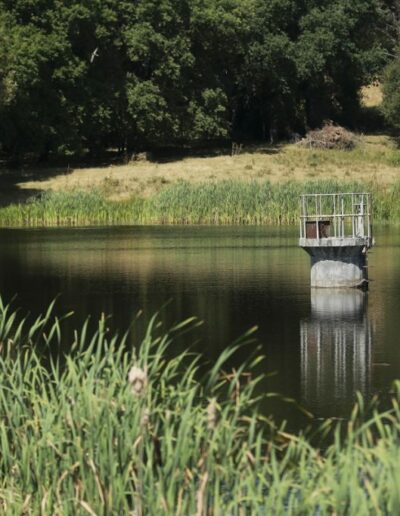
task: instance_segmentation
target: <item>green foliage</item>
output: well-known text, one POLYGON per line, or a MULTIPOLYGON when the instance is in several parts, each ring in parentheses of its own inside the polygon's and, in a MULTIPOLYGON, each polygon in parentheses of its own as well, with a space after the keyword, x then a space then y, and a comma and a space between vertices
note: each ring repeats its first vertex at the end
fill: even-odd
POLYGON ((316 435, 326 443, 322 450, 314 446, 306 436, 289 434, 258 411, 257 386, 261 379, 255 370, 262 359, 251 341, 251 331, 225 350, 212 366, 200 368, 200 357, 189 352, 173 353, 174 338, 195 324, 194 318, 184 321, 171 328, 160 328, 156 317, 151 318, 143 341, 132 346, 129 332, 119 335, 110 333, 105 317, 92 332, 87 321, 71 338, 65 333, 64 318, 53 316, 53 304, 43 316, 30 320, 3 303, 0 297, 0 372, 2 379, 0 386, 0 435, 1 511, 5 514, 157 514, 299 514, 398 514, 400 509, 399 485, 400 385, 395 384, 391 403, 386 411, 379 411, 378 406, 366 407, 360 396, 348 421, 341 424, 327 420, 316 435), (229 360, 244 345, 249 357, 238 369, 230 371, 229 360), (141 381, 132 388, 133 376, 141 381))
POLYGON ((360 87, 370 82, 383 66, 387 58, 385 33, 386 21, 385 12, 376 0, 363 0, 349 1, 338 0, 331 2, 309 2, 314 4, 301 21, 302 32, 296 49, 298 62, 298 67, 305 91, 307 117, 312 125, 320 125, 324 118, 337 120, 349 126, 353 126, 358 107, 358 98, 360 87))
POLYGON ((52 153, 98 152, 110 147, 122 150, 147 148, 191 140, 213 140, 230 136, 234 139, 285 136, 330 118, 350 124, 357 109, 359 88, 377 74, 386 58, 386 50, 391 44, 386 30, 388 10, 382 0, 336 0, 332 2, 283 0, 91 0, 29 0, 0 0, 0 144, 3 151, 16 160, 28 152, 44 160, 52 153))
POLYGON ((398 131, 400 130, 400 59, 397 59, 387 66, 385 71, 383 85, 383 94, 384 96, 382 108, 385 118, 390 125, 398 131))

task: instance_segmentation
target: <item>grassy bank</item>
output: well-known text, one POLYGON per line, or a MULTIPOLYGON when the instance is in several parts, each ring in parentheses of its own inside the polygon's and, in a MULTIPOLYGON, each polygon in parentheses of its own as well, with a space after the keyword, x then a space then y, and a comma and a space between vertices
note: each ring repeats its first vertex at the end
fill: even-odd
POLYGON ((269 181, 229 181, 193 184, 186 182, 179 182, 164 189, 150 197, 136 197, 126 200, 113 200, 108 198, 99 190, 90 192, 78 191, 45 193, 41 197, 24 204, 16 204, 0 209, 0 226, 30 226, 128 224, 292 224, 298 222, 299 194, 310 192, 369 191, 374 195, 374 213, 376 221, 396 223, 400 222, 400 180, 388 186, 377 182, 369 183, 345 182, 334 180, 315 180, 302 182, 294 181, 273 184, 269 181))
MULTIPOLYGON (((91 191, 95 188, 108 198, 115 200, 124 200, 134 197, 151 197, 182 180, 191 184, 216 183, 223 181, 251 181, 262 182, 268 180, 273 184, 291 181, 303 181, 327 179, 342 182, 354 181, 361 182, 378 182, 387 186, 400 179, 400 151, 395 141, 387 136, 361 135, 356 138, 357 146, 351 150, 325 150, 304 148, 295 144, 261 145, 245 145, 239 155, 231 156, 230 149, 212 149, 200 156, 171 156, 165 160, 154 157, 146 160, 134 160, 129 163, 95 167, 31 169, 19 171, 10 171, 10 177, 15 177, 18 189, 21 195, 25 192, 52 191, 91 191)), ((2 195, 0 191, 0 203, 2 195)))
POLYGON ((8 172, 9 185, 0 190, 0 207, 0 226, 32 226, 110 224, 283 224, 298 222, 298 197, 302 192, 369 191, 374 194, 376 220, 383 222, 400 222, 400 151, 395 141, 386 136, 357 136, 357 146, 351 150, 322 150, 305 148, 295 144, 245 147, 239 155, 232 156, 225 150, 215 150, 215 154, 199 157, 174 158, 164 162, 147 160, 133 161, 127 164, 92 168, 28 170, 8 172), (30 197, 34 199, 25 204, 16 202, 30 197), (10 183, 12 177, 19 178, 10 183))
POLYGON ((153 319, 139 350, 128 350, 126 337, 110 335, 104 318, 93 335, 85 327, 76 332, 69 351, 62 358, 56 351, 65 346, 62 321, 48 313, 30 324, 0 302, 0 368, 2 380, 0 387, 0 443, 0 509, 7 514, 211 514, 397 514, 400 510, 399 482, 400 388, 398 384, 391 409, 363 421, 361 402, 354 410, 350 421, 341 427, 325 422, 335 436, 333 444, 323 451, 310 444, 306 437, 287 434, 257 412, 255 366, 261 358, 252 358, 237 371, 228 371, 228 359, 248 336, 224 352, 200 381, 197 357, 187 353, 170 358, 174 334, 189 329, 190 320, 163 333, 153 319))

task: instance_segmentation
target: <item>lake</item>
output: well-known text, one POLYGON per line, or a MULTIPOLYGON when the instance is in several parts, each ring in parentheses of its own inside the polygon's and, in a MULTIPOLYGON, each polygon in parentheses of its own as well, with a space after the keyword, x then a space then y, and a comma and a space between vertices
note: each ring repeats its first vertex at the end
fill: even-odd
MULTIPOLYGON (((366 396, 389 391, 392 380, 400 377, 400 230, 395 227, 375 228, 376 244, 369 257, 370 288, 368 294, 355 290, 333 291, 309 289, 309 256, 297 246, 298 228, 173 226, 142 227, 125 227, 52 229, 0 229, 0 293, 5 301, 17 294, 14 305, 37 315, 58 295, 56 310, 60 315, 73 310, 76 316, 66 323, 78 328, 89 313, 95 320, 103 314, 112 315, 109 321, 111 329, 125 330, 140 309, 144 312, 133 329, 134 344, 139 342, 146 322, 156 311, 160 311, 160 319, 166 326, 194 315, 204 321, 203 325, 178 340, 172 352, 191 346, 212 361, 224 348, 251 327, 258 326, 256 337, 266 357, 263 368, 270 375, 262 385, 263 389, 293 398, 318 417, 347 416, 354 401, 356 389, 366 396)), ((276 399, 267 405, 277 416, 299 421, 296 409, 276 399)), ((237 364, 256 347, 250 343, 235 359, 237 364)))

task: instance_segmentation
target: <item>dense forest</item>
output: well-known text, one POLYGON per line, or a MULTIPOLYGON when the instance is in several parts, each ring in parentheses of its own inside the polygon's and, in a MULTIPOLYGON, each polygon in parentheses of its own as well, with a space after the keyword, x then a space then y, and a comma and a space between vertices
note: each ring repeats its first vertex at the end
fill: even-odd
POLYGON ((154 147, 200 141, 260 139, 269 141, 301 133, 329 119, 353 128, 358 122, 360 109, 359 96, 361 87, 380 77, 383 68, 395 59, 398 36, 398 2, 379 0, 0 0, 0 143, 2 154, 16 160, 29 153, 44 161, 52 154, 69 154, 96 153, 108 147, 121 151, 150 149, 154 147))

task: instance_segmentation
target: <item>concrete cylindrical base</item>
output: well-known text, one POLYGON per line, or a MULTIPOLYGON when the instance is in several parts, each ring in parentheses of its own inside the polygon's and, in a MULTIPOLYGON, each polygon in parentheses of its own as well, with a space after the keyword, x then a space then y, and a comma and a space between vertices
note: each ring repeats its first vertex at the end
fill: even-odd
POLYGON ((311 247, 306 249, 311 257, 311 287, 366 287, 368 283, 367 262, 366 264, 367 256, 365 247, 353 246, 349 247, 311 247))

